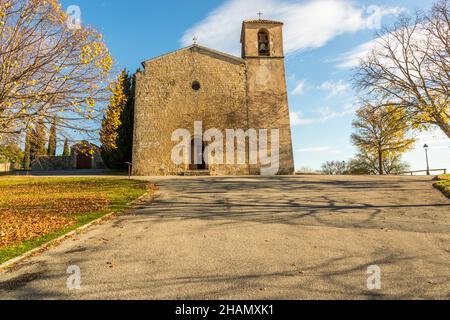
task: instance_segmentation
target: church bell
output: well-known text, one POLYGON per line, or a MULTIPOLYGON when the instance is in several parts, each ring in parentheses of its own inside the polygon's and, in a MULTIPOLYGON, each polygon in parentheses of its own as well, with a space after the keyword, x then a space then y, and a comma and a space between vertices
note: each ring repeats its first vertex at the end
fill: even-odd
POLYGON ((264 41, 263 43, 260 43, 260 47, 259 50, 262 51, 267 51, 267 45, 264 41))

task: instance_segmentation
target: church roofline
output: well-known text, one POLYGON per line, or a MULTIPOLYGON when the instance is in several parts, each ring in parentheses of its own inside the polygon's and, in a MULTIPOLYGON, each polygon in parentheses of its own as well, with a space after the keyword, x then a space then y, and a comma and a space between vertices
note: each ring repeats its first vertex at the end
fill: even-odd
POLYGON ((245 24, 263 24, 279 25, 283 26, 284 24, 283 22, 265 19, 254 19, 252 20, 244 20, 242 24, 241 35, 241 43, 243 43, 244 35, 244 29, 245 24))
POLYGON ((189 50, 195 48, 209 52, 214 54, 220 56, 233 60, 240 63, 245 63, 245 60, 236 56, 219 51, 196 44, 194 44, 187 47, 182 48, 171 52, 166 53, 144 61, 140 64, 145 68, 145 63, 157 60, 165 57, 185 50, 189 50))
POLYGON ((266 19, 255 19, 251 20, 244 20, 243 23, 260 24, 271 24, 284 25, 284 23, 279 21, 270 20, 266 19))

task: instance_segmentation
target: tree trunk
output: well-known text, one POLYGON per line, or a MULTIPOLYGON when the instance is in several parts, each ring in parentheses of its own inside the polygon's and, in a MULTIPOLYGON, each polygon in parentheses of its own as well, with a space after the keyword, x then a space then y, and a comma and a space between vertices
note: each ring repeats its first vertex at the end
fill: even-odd
POLYGON ((379 174, 382 175, 384 174, 383 163, 383 155, 381 149, 380 149, 378 153, 379 167, 379 174))
POLYGON ((436 116, 434 117, 437 123, 437 124, 441 129, 447 136, 450 140, 450 123, 446 122, 443 118, 439 116, 436 116))

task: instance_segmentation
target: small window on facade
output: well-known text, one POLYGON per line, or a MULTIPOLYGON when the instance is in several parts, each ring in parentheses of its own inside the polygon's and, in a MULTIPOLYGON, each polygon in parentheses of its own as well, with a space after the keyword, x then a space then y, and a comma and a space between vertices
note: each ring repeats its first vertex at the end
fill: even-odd
POLYGON ((199 82, 198 81, 194 81, 192 84, 192 89, 196 91, 200 90, 201 86, 199 82))
POLYGON ((258 46, 259 56, 268 56, 270 55, 270 51, 269 34, 267 31, 263 30, 258 33, 258 46))

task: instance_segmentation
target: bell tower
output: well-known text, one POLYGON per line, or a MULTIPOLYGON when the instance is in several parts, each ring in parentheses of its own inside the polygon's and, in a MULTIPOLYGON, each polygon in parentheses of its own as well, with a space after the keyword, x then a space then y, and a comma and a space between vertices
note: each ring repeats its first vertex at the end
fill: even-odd
POLYGON ((241 37, 242 49, 242 59, 253 58, 262 58, 266 57, 277 58, 284 58, 283 43, 283 23, 281 22, 259 19, 261 20, 248 20, 243 22, 241 37))
MULTIPOLYGON (((283 22, 260 19, 243 21, 241 37, 242 51, 242 58, 246 60, 247 74, 247 96, 248 122, 249 128, 258 129, 278 129, 280 134, 280 167, 279 174, 294 174, 294 165, 289 111, 285 71, 283 43, 283 22)), ((250 168, 251 174, 259 174, 258 167, 250 168)))

